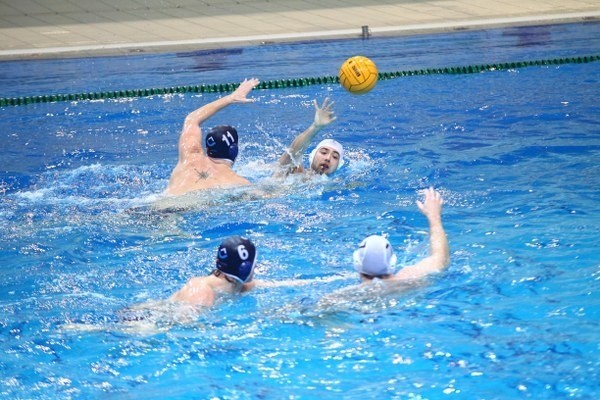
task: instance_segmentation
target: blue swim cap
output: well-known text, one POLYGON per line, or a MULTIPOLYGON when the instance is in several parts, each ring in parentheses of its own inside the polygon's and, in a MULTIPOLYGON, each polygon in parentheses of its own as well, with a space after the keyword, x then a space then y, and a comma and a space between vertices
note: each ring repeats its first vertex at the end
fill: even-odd
POLYGON ((221 159, 227 159, 234 163, 238 153, 238 135, 236 129, 231 126, 218 126, 213 128, 206 134, 205 141, 207 155, 212 158, 221 159))
POLYGON ((216 265, 218 270, 227 276, 236 280, 243 284, 252 281, 256 258, 256 250, 254 244, 247 239, 239 236, 233 236, 224 240, 219 247, 217 255, 216 265))

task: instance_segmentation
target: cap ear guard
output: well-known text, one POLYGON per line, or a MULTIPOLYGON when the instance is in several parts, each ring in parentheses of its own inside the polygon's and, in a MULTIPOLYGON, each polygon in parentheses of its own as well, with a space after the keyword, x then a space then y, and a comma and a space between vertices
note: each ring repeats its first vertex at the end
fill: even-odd
POLYGON ((360 273, 362 270, 362 262, 361 249, 360 249, 353 251, 353 264, 356 271, 360 273))
POLYGON ((252 262, 248 261, 242 262, 239 266, 238 271, 236 271, 236 274, 225 272, 224 271, 231 269, 226 265, 221 260, 217 259, 217 269, 222 273, 228 277, 242 284, 252 281, 256 258, 252 262))
POLYGON ((238 279, 244 283, 250 282, 252 280, 253 276, 254 269, 256 261, 255 257, 254 260, 250 261, 245 261, 240 265, 239 270, 240 277, 238 279))

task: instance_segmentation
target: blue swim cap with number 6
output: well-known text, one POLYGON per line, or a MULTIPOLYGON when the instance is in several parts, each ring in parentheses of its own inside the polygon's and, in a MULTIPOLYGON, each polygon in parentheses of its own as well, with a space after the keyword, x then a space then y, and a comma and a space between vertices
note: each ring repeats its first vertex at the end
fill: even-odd
POLYGON ((206 150, 209 157, 219 159, 226 159, 234 162, 238 154, 238 134, 235 128, 231 126, 218 126, 213 128, 206 134, 205 139, 206 150))
POLYGON ((256 249, 253 243, 247 239, 239 236, 233 236, 224 240, 219 247, 216 262, 216 266, 218 270, 227 276, 234 279, 243 284, 252 281, 256 258, 256 249))

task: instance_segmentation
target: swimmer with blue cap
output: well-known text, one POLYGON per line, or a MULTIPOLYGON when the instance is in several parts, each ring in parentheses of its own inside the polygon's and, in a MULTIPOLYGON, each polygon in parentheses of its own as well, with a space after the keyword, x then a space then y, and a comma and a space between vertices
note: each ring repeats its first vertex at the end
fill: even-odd
POLYGON ((169 301, 188 303, 196 306, 209 307, 213 305, 221 293, 233 294, 242 293, 250 290, 255 286, 253 280, 257 254, 255 246, 249 239, 238 236, 232 236, 223 240, 218 249, 214 268, 210 275, 192 278, 178 291, 170 297, 169 301))
POLYGON ((268 287, 297 286, 329 281, 339 279, 338 276, 326 279, 298 279, 275 281, 258 280, 253 278, 256 266, 257 254, 256 246, 248 239, 240 236, 232 236, 223 240, 218 249, 215 262, 215 269, 207 276, 191 278, 183 287, 168 299, 172 302, 183 303, 194 306, 207 307, 213 306, 221 294, 238 294, 250 291, 256 287, 264 288, 268 287))
MULTIPOLYGON (((315 112, 314 121, 306 130, 295 138, 287 151, 280 157, 279 162, 280 170, 275 174, 278 176, 304 172, 302 161, 303 154, 318 132, 335 120, 336 117, 332 108, 334 103, 327 98, 320 107, 315 99, 313 102, 315 112)), ((323 139, 309 155, 309 172, 321 175, 331 175, 344 165, 344 150, 342 145, 334 139, 323 139)))
POLYGON ((205 151, 202 145, 202 132, 200 125, 222 109, 235 103, 248 104, 254 100, 247 97, 250 91, 260 83, 257 79, 250 79, 242 82, 235 91, 230 94, 201 107, 187 115, 179 140, 178 148, 179 152, 177 164, 172 172, 165 194, 179 196, 193 191, 217 188, 242 186, 251 184, 248 180, 234 172, 232 168, 238 154, 238 132, 234 127, 225 125, 213 128, 206 133, 204 140, 205 151))
MULTIPOLYGON (((204 310, 213 306, 222 297, 226 295, 234 295, 249 291, 256 286, 257 281, 253 279, 256 265, 257 255, 256 247, 249 239, 239 236, 232 236, 223 240, 217 250, 214 267, 210 275, 194 277, 188 280, 184 286, 167 299, 163 300, 149 300, 145 302, 132 305, 118 312, 116 321, 121 329, 130 332, 152 334, 163 331, 174 324, 185 323, 193 323, 204 310)), ((64 329, 89 331, 106 329, 105 325, 76 324, 69 324, 64 329)), ((268 283, 262 286, 269 286, 268 283)))
POLYGON ((432 274, 440 272, 446 269, 450 260, 448 240, 442 224, 441 216, 443 200, 439 192, 431 188, 424 191, 424 202, 417 201, 417 205, 422 214, 426 217, 429 223, 429 229, 430 255, 413 265, 405 266, 396 273, 395 268, 397 260, 390 242, 385 237, 378 235, 370 235, 360 243, 359 247, 353 254, 354 269, 359 273, 363 285, 369 283, 376 279, 387 281, 412 281, 420 279, 432 274))

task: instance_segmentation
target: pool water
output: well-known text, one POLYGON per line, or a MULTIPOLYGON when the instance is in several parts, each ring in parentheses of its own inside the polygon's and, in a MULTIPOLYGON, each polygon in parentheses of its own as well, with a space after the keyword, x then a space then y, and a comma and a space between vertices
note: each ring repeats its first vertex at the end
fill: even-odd
MULTIPOLYGON (((221 94, 163 95, 142 98, 53 103, 1 108, 0 160, 0 394, 6 398, 214 398, 230 399, 395 398, 567 398, 590 399, 599 397, 599 336, 600 148, 599 63, 524 68, 467 75, 430 75, 382 81, 369 95, 353 96, 334 84, 251 92, 256 103, 226 108, 209 122, 238 126, 242 148, 235 169, 258 186, 276 191, 274 197, 241 200, 236 193, 192 195, 193 206, 175 213, 155 210, 177 158, 177 141, 184 115, 221 94), (134 333, 119 328, 114 316, 129 305, 166 298, 190 278, 210 272, 219 240, 234 233, 250 237, 259 248, 258 278, 270 280, 315 279, 312 285, 262 289, 225 301, 192 322, 177 324, 165 320, 157 332, 134 333), (322 299, 359 282, 351 267, 352 250, 369 234, 388 234, 402 265, 427 255, 427 224, 415 205, 420 189, 434 185, 446 199, 443 218, 450 242, 452 259, 449 271, 405 292, 367 301, 361 292, 323 307, 322 299), (342 141, 347 151, 348 164, 331 179, 274 182, 269 175, 282 150, 312 121, 312 99, 333 98, 338 119, 321 134, 342 141), (95 330, 68 330, 70 324, 99 328, 95 330)), ((238 81, 252 75, 264 80, 335 74, 340 61, 353 54, 369 55, 383 71, 599 54, 598 23, 542 27, 514 28, 412 37, 281 44, 199 53, 0 63, 0 79, 5 96, 17 96, 238 81)))

